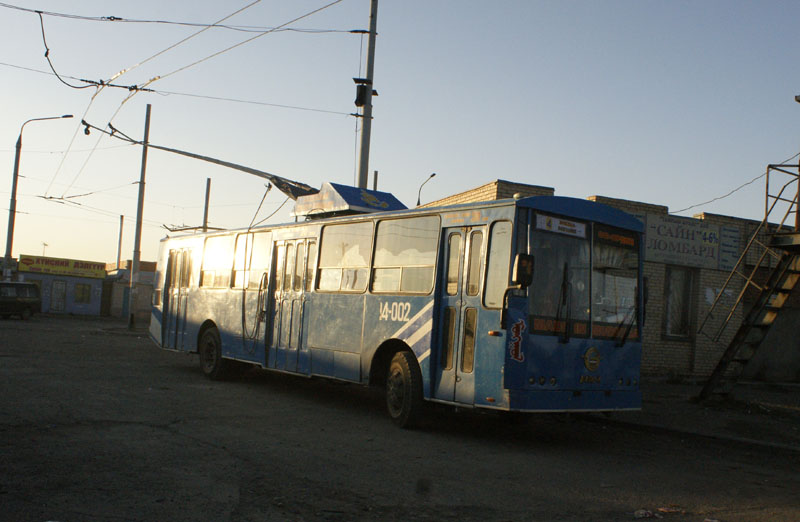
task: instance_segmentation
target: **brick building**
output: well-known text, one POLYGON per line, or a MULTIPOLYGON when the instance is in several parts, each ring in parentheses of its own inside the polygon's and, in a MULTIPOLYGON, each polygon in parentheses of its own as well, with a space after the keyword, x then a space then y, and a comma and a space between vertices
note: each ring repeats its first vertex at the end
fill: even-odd
MULTIPOLYGON (((750 295, 734 309, 731 323, 722 331, 723 320, 732 308, 743 286, 743 280, 733 278, 722 294, 722 290, 744 247, 758 223, 751 220, 705 213, 690 218, 670 215, 667 206, 600 196, 591 196, 587 199, 623 210, 638 217, 645 225, 644 275, 648 292, 643 337, 642 371, 647 373, 670 374, 700 378, 708 376, 714 368, 742 320, 743 310, 754 297, 750 295), (711 306, 719 295, 719 303, 712 318, 707 317, 711 306), (702 323, 702 333, 697 332, 702 323)), ((752 359, 747 372, 750 376, 783 380, 797 380, 800 376, 800 342, 792 332, 791 324, 799 318, 800 310, 797 306, 790 306, 777 321, 765 342, 775 346, 762 350, 768 355, 752 359)), ((429 203, 422 206, 439 206, 512 197, 515 193, 523 196, 554 195, 554 188, 496 180, 476 188, 429 203)), ((746 262, 752 266, 759 260, 760 251, 749 250, 746 262)), ((773 262, 768 255, 762 265, 766 271, 773 262)))

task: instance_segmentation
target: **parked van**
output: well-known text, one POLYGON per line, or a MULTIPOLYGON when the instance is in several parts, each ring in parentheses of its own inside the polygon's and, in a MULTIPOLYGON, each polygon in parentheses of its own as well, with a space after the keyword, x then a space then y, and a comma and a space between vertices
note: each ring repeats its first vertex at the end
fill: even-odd
POLYGON ((30 318, 33 314, 41 312, 41 298, 38 286, 33 283, 0 281, 0 317, 7 318, 13 315, 19 315, 23 320, 30 318))

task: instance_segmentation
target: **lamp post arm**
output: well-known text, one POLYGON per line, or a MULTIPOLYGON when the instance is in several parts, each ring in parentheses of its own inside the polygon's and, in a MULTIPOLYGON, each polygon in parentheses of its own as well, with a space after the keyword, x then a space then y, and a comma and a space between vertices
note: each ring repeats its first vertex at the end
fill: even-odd
POLYGON ((16 196, 22 144, 22 135, 25 125, 31 122, 49 120, 68 118, 72 118, 71 113, 66 115, 50 117, 36 118, 29 119, 22 124, 15 149, 15 159, 13 172, 11 196, 10 195, 8 226, 7 233, 6 248, 3 263, 3 269, 10 268, 11 264, 13 237, 16 209, 16 196))

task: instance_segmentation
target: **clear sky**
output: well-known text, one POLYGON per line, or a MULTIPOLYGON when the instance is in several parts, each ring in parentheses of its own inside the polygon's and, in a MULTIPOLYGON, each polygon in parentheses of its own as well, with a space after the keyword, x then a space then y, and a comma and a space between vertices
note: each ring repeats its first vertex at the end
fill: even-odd
MULTIPOLYGON (((413 207, 419 186, 433 171, 438 174, 422 191, 423 203, 499 179, 554 187, 558 195, 581 197, 601 195, 667 205, 672 212, 718 197, 762 174, 767 164, 780 162, 800 151, 800 106, 793 99, 800 91, 800 3, 793 1, 574 1, 380 0, 370 170, 379 170, 379 187, 413 207)), ((71 113, 75 119, 33 122, 24 131, 13 253, 111 262, 116 259, 120 215, 124 215, 123 258, 132 258, 141 149, 95 133, 83 135, 80 118, 102 128, 108 123, 137 140, 142 138, 146 103, 152 104, 150 142, 243 164, 318 187, 325 181, 353 184, 357 146, 353 77, 363 75, 367 39, 346 31, 368 28, 369 0, 343 0, 286 27, 313 31, 273 32, 186 69, 181 68, 258 34, 213 27, 116 78, 116 84, 147 85, 160 92, 131 94, 124 89, 71 89, 49 72, 38 14, 0 6, 0 242, 4 251, 15 142, 24 120, 71 113)), ((206 178, 212 178, 210 225, 224 228, 245 227, 276 212, 269 222, 289 221, 291 205, 274 189, 256 214, 266 186, 261 178, 150 149, 148 157, 142 259, 153 260, 165 225, 201 225, 206 178)), ((44 15, 45 36, 55 70, 70 84, 85 85, 76 79, 107 80, 203 29, 186 25, 97 21, 44 15)), ((75 2, 6 0, 5 5, 72 15, 212 24, 253 1, 87 1, 75 2)), ((328 4, 331 0, 263 0, 223 22, 238 27, 274 28, 328 4)), ((708 212, 761 219, 764 182, 759 180, 731 196, 681 213, 708 212)))

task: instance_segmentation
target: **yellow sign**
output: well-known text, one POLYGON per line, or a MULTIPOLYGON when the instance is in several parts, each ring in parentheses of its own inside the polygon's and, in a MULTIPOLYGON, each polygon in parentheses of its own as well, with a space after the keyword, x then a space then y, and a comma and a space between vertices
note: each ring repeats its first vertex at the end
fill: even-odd
POLYGON ((19 260, 19 271, 24 272, 93 278, 106 278, 105 263, 67 259, 25 255, 20 255, 19 260))

